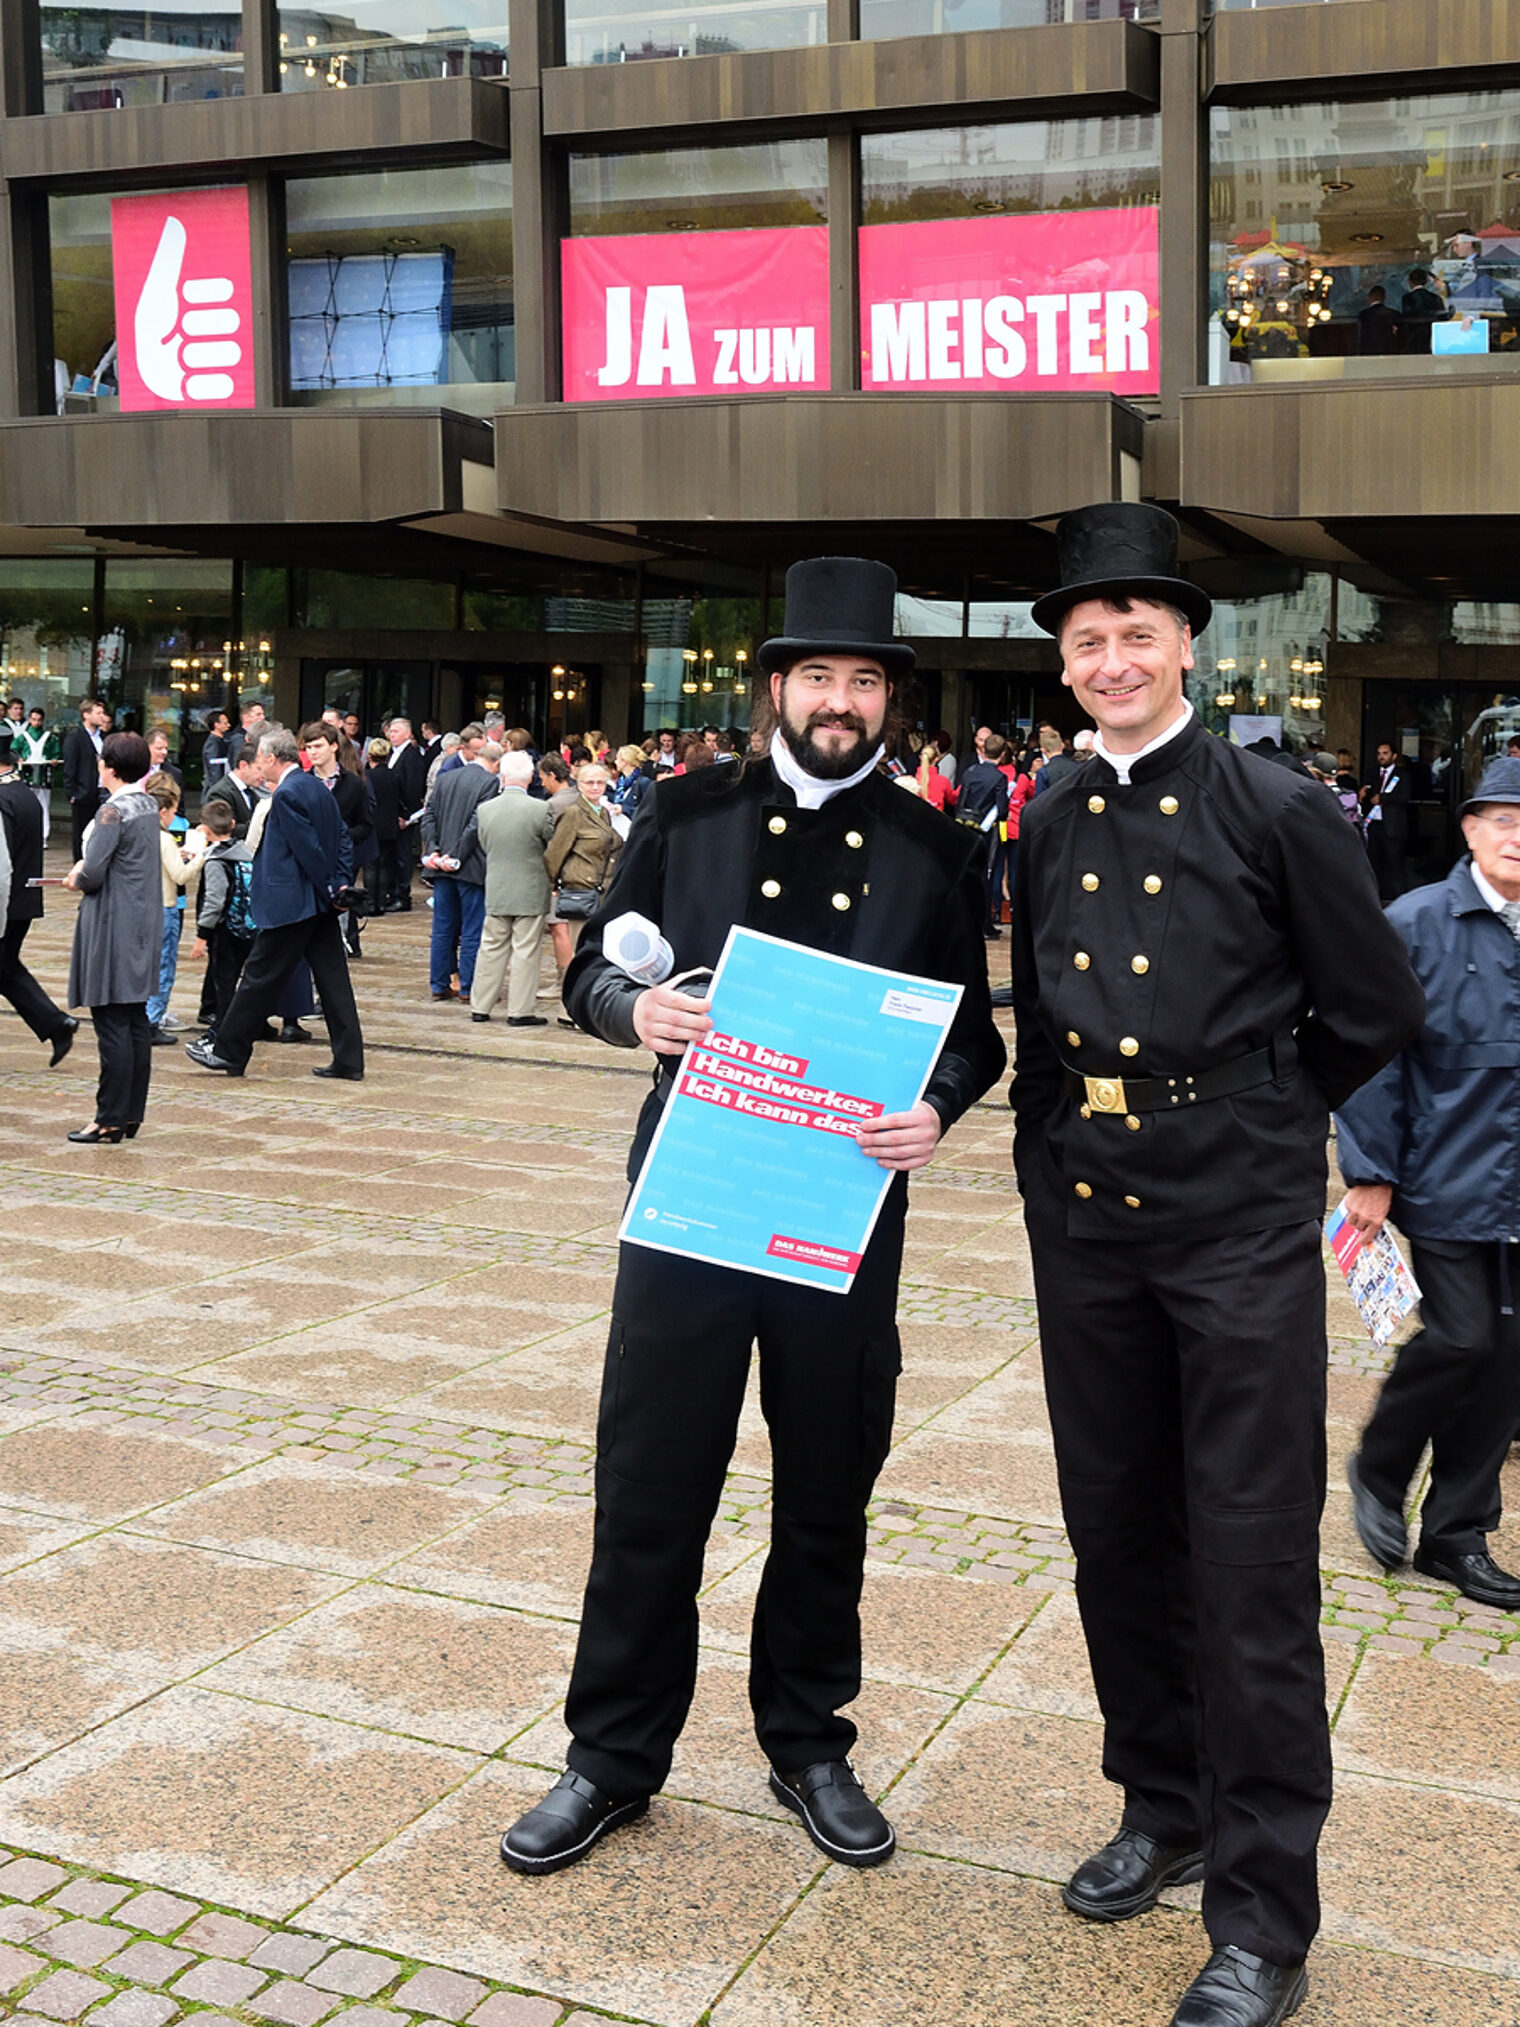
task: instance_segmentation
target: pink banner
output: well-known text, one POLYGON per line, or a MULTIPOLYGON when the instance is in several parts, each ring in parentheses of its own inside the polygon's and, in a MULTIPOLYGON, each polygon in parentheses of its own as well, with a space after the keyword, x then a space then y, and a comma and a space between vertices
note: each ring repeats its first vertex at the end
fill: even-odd
POLYGON ((999 392, 1104 390, 1137 395, 1158 392, 1158 211, 1148 207, 876 225, 859 231, 863 387, 867 390, 959 387, 999 392))
POLYGON ((112 244, 120 406, 126 412, 173 407, 250 409, 255 404, 249 207, 247 188, 233 187, 159 195, 123 197, 112 200, 112 244))
POLYGON ((562 244, 564 397, 567 401, 617 400, 827 388, 829 376, 828 233, 824 226, 570 239, 562 244))

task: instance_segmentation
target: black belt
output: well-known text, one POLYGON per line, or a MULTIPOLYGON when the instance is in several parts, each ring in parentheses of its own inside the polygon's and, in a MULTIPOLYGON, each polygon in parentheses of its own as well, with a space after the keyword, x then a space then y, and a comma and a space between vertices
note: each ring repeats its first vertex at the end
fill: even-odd
POLYGON ((1291 1052, 1276 1043, 1208 1071, 1133 1078, 1084 1075, 1067 1064, 1062 1065, 1066 1089, 1091 1113, 1124 1115, 1164 1111, 1245 1091, 1275 1080, 1293 1060, 1291 1052))

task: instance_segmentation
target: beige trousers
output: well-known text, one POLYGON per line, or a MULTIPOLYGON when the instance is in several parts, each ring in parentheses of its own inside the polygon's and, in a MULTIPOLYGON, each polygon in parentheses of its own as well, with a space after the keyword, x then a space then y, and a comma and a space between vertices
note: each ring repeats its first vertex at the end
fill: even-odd
POLYGON ((510 916, 487 914, 484 919, 471 994, 472 1012, 491 1014, 510 973, 507 1006, 508 1018, 520 1018, 534 1013, 539 976, 539 956, 547 916, 510 916))

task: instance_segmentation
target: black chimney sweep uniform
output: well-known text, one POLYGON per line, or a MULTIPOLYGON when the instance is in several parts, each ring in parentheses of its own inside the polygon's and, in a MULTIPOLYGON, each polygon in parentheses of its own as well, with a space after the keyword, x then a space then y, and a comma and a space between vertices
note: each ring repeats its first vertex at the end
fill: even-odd
MULTIPOLYGON (((1124 1789, 1123 1824, 1170 1846, 1204 1849, 1204 1916, 1210 1938, 1286 1967, 1302 1961, 1318 1926, 1316 1847, 1332 1794, 1319 1615, 1318 1531, 1325 1490, 1325 1289, 1321 1241, 1329 1112, 1417 1032, 1424 1004, 1397 936, 1382 916, 1364 852, 1325 788, 1210 736, 1196 719, 1122 774, 1101 755, 1025 809, 1013 915, 1012 966, 1018 1027, 1015 1158, 1032 1246, 1049 1404, 1082 1618, 1105 1725, 1104 1774, 1124 1789)), ((1034 609, 1053 632, 1073 604, 1092 597, 1147 597, 1207 623, 1208 600, 1175 575, 1175 524, 1158 509, 1102 506, 1061 523, 1064 586, 1034 609)))
MULTIPOLYGON (((628 1245, 622 1247, 599 1418, 595 1542, 567 1711, 570 1767, 618 1801, 661 1788, 694 1691, 702 1556, 734 1444, 752 1346, 757 1340, 774 1467, 772 1542, 754 1614, 750 1690, 759 1742, 774 1766, 792 1768, 846 1758, 857 1732, 839 1710, 858 1695, 866 1501, 889 1444, 901 1352, 895 1318, 908 1178, 897 1175, 850 1293, 842 1296, 628 1245)), ((1006 1057, 988 1002, 979 841, 876 772, 812 810, 801 808, 768 759, 660 782, 639 810, 604 908, 589 923, 566 978, 565 1003, 576 1023, 618 1046, 637 1046, 630 1010, 641 988, 601 955, 603 923, 631 910, 657 922, 674 949, 676 970, 715 965, 734 923, 823 950, 964 985, 964 997, 925 1097, 949 1125, 996 1081, 1006 1057)), ((891 639, 893 574, 880 565, 828 558, 788 574, 787 635, 760 648, 760 667, 788 667, 810 652, 867 652, 898 672, 912 655, 891 639)), ((628 1171, 636 1174, 679 1059, 665 1058, 638 1125, 628 1171)))

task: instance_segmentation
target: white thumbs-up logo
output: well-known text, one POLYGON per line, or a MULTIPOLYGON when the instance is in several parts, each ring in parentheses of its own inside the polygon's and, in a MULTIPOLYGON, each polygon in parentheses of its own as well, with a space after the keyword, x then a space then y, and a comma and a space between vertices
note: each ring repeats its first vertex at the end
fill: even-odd
POLYGON ((252 297, 248 195, 245 188, 233 187, 112 200, 112 229, 122 408, 132 410, 159 407, 252 407, 255 398, 250 318, 252 297))
POLYGON ((224 401, 234 393, 236 383, 227 369, 241 363, 242 349, 236 338, 241 322, 237 309, 231 306, 235 285, 229 277, 181 279, 188 234, 179 217, 167 217, 135 311, 134 328, 138 369, 148 390, 166 402, 224 401))

